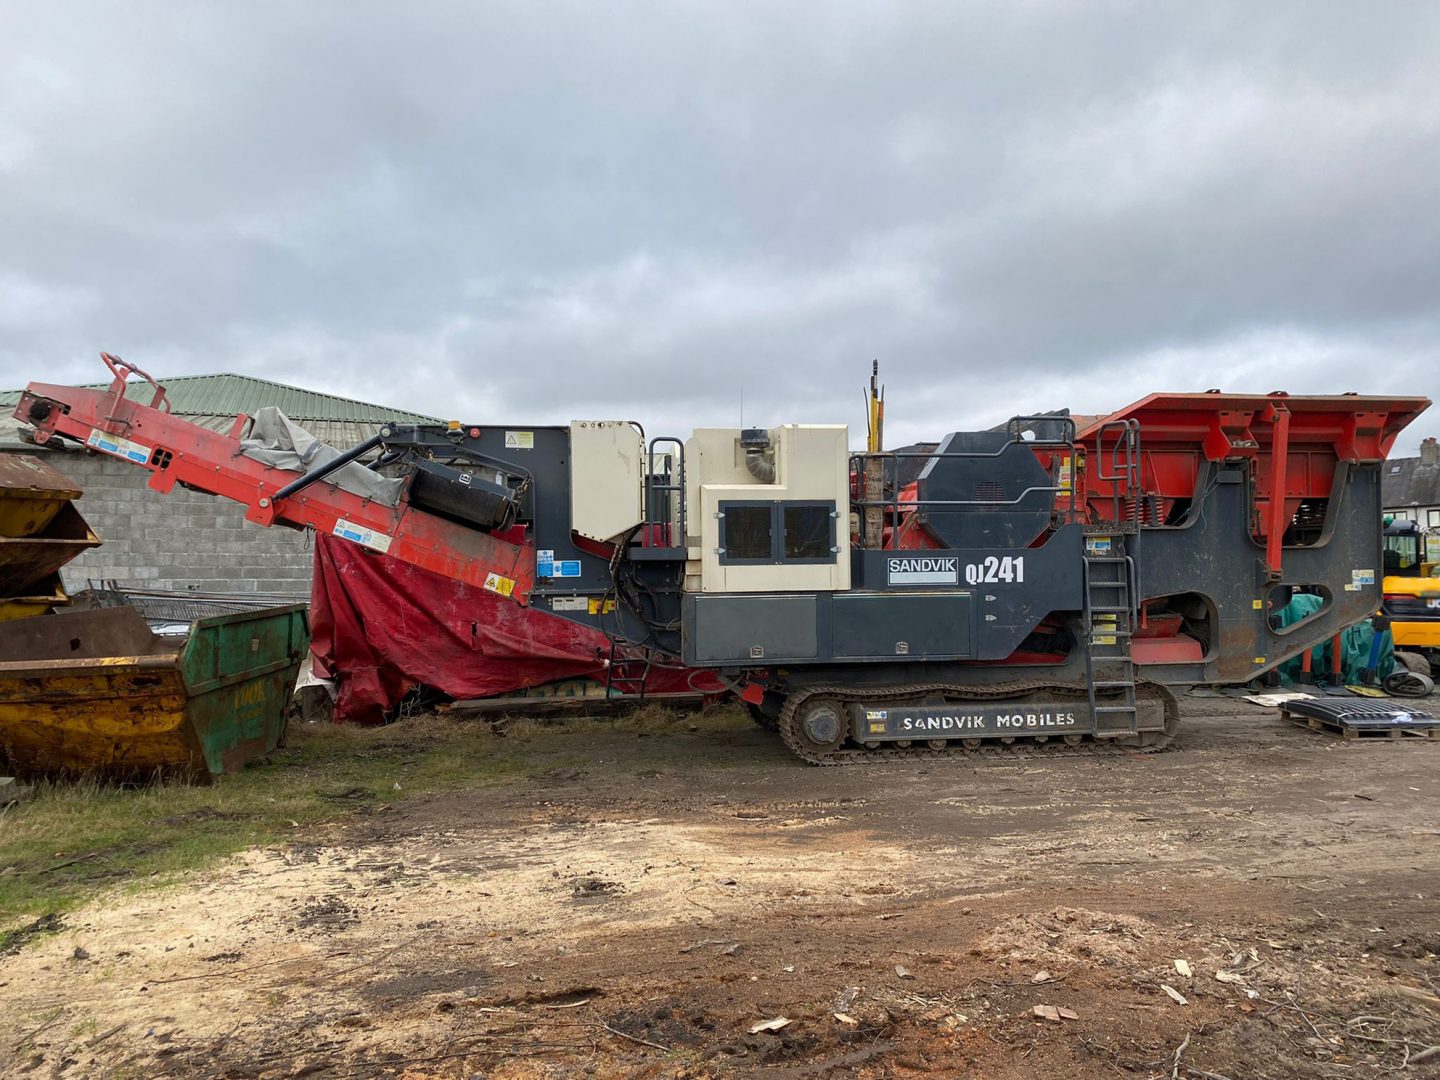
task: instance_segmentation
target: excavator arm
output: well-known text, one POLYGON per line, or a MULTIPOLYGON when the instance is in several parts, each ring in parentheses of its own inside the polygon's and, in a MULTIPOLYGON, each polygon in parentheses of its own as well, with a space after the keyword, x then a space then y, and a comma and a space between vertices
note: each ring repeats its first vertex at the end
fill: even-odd
POLYGON ((149 487, 166 494, 178 485, 244 503, 247 519, 259 525, 308 528, 332 534, 407 562, 527 604, 536 578, 536 552, 500 514, 491 528, 458 521, 415 504, 410 496, 417 479, 435 477, 436 465, 408 472, 395 505, 349 491, 331 479, 337 469, 377 448, 385 458, 420 460, 431 456, 429 448, 445 444, 445 431, 409 425, 386 425, 374 439, 307 473, 265 463, 244 453, 241 444, 251 417, 239 414, 227 434, 172 416, 164 388, 142 370, 108 353, 100 354, 114 378, 104 391, 32 382, 22 394, 14 416, 32 427, 37 445, 62 437, 150 470, 149 487), (148 405, 129 395, 131 374, 149 384, 154 390, 148 405))

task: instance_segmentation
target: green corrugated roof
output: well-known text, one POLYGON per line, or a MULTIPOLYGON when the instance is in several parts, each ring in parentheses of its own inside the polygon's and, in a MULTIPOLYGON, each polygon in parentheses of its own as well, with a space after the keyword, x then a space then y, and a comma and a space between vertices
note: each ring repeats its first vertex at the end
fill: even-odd
MULTIPOLYGON (((185 376, 157 380, 166 388, 173 414, 213 430, 228 432, 238 412, 252 416, 262 407, 273 405, 325 443, 344 449, 371 437, 382 422, 391 421, 423 423, 439 422, 433 417, 292 386, 251 376, 224 373, 211 375, 185 376)), ((18 423, 11 417, 21 391, 0 392, 0 444, 9 446, 20 440, 18 423)), ((149 402, 151 391, 146 384, 132 380, 127 392, 142 402, 149 402)), ((87 388, 104 389, 109 383, 87 384, 87 388)))
MULTIPOLYGON (((234 416, 241 411, 251 415, 260 407, 274 405, 296 422, 329 421, 378 423, 388 420, 436 423, 433 417, 297 387, 251 376, 222 373, 210 375, 184 376, 158 380, 166 389, 174 414, 186 416, 234 416)), ((0 409, 13 410, 21 390, 0 393, 0 409)), ((142 401, 148 400, 149 388, 143 383, 132 381, 130 391, 142 401)), ((86 387, 104 389, 109 383, 95 383, 86 387)))

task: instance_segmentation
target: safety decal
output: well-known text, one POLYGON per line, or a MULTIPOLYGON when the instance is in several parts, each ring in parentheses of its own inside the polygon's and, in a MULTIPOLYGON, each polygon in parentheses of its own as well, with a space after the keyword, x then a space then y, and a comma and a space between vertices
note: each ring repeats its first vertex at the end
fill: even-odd
POLYGON ((1376 576, 1374 568, 1357 569, 1352 570, 1352 581, 1357 584, 1366 585, 1371 585, 1375 584, 1376 576))
POLYGON ((536 557, 536 570, 537 576, 545 578, 558 578, 581 577, 581 565, 580 560, 555 560, 553 550, 537 550, 536 557))
POLYGON ((86 441, 87 447, 142 465, 148 464, 150 453, 145 447, 119 436, 104 433, 93 428, 86 441))
POLYGON ((336 536, 383 553, 388 552, 393 539, 387 535, 344 519, 338 519, 332 531, 336 536))
POLYGON ((534 450, 534 431, 512 431, 506 430, 504 437, 504 447, 508 450, 534 450))
POLYGON ((483 588, 503 596, 510 597, 516 584, 514 580, 490 571, 483 584, 483 588))

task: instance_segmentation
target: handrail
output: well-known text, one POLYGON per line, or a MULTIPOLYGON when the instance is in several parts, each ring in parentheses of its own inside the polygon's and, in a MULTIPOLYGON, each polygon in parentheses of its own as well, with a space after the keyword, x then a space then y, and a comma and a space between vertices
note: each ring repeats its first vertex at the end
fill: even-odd
POLYGON ((1012 417, 1006 426, 1007 441, 994 451, 946 451, 900 450, 850 453, 849 468, 852 476, 863 475, 866 462, 877 460, 893 462, 895 467, 890 470, 891 497, 882 499, 851 498, 851 509, 884 508, 890 533, 889 543, 882 542, 881 550, 898 550, 898 534, 901 523, 900 512, 902 505, 911 509, 954 507, 980 507, 1003 508, 1017 505, 1035 493, 1069 494, 1069 506, 1066 515, 1067 524, 1076 520, 1076 428, 1073 418, 1067 416, 1027 415, 1012 417), (1071 472, 1070 483, 1028 487, 1015 498, 1008 500, 956 500, 918 499, 901 503, 897 464, 902 460, 919 459, 988 459, 1000 457, 1017 444, 1033 449, 1068 450, 1071 472), (1024 439, 1022 433, 1025 422, 1041 422, 1061 425, 1068 438, 1024 439))
MULTIPOLYGON (((678 530, 680 540, 671 547, 686 547, 686 482, 684 441, 677 437, 656 436, 648 443, 645 467, 644 500, 644 521, 646 525, 661 523, 650 519, 655 509, 654 496, 658 493, 678 493, 678 510, 675 521, 667 516, 664 523, 678 530), (654 472, 654 461, 656 448, 661 445, 672 445, 677 447, 675 480, 664 483, 657 482, 654 472)), ((652 547, 651 529, 642 529, 641 547, 652 547)))
POLYGON ((113 354, 102 351, 99 356, 111 372, 113 377, 110 389, 112 395, 111 404, 105 420, 113 422, 119 419, 115 412, 120 400, 125 397, 125 390, 128 377, 127 373, 133 373, 151 385, 154 391, 149 407, 171 413, 171 407, 165 388, 153 377, 137 366, 113 354))

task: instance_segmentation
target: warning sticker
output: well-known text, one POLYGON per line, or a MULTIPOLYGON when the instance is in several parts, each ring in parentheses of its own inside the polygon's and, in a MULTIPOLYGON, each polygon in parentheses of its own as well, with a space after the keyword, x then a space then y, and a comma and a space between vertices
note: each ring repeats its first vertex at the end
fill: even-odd
POLYGON ((340 518, 332 530, 333 534, 339 537, 383 553, 389 550, 392 540, 390 536, 340 518))
POLYGON ((589 614, 594 615, 605 613, 607 614, 615 610, 615 599, 607 599, 602 602, 600 599, 589 599, 589 614))
POLYGON ((1376 577, 1374 568, 1352 569, 1352 581, 1357 584, 1366 585, 1372 585, 1376 582, 1376 577))
POLYGON ((581 560, 555 560, 553 550, 536 550, 536 570, 537 576, 547 578, 565 578, 581 576, 581 560))
POLYGON ((1095 536, 1085 538, 1086 554, 1097 556, 1108 555, 1112 549, 1112 537, 1095 536))
POLYGON ((490 571, 483 584, 483 589, 508 597, 512 595, 515 585, 514 580, 490 571))
POLYGON ((149 452, 145 447, 119 436, 103 433, 98 430, 92 430, 86 441, 87 447, 142 465, 147 464, 149 460, 149 452))
POLYGON ((505 449, 524 450, 534 450, 534 431, 514 431, 506 430, 504 437, 504 445, 505 449))
POLYGON ((1093 616, 1091 625, 1092 643, 1100 645, 1117 645, 1118 620, 1116 614, 1102 613, 1093 616))

